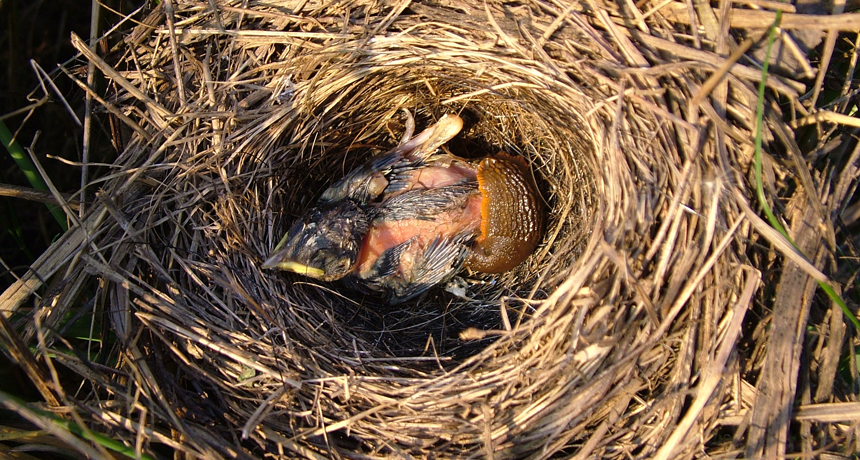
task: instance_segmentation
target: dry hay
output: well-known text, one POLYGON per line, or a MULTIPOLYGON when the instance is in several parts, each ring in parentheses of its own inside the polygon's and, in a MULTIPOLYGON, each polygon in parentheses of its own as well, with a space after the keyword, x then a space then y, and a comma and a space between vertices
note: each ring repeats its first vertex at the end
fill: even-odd
MULTIPOLYGON (((520 457, 689 458, 708 455, 769 456, 821 448, 851 453, 858 427, 812 416, 788 428, 788 410, 796 395, 803 404, 851 400, 832 384, 846 332, 840 310, 811 295, 817 270, 806 264, 756 216, 752 170, 758 46, 723 75, 717 72, 742 38, 761 39, 774 13, 734 6, 759 20, 729 27, 724 10, 671 4, 642 15, 656 4, 597 3, 444 1, 416 3, 249 1, 166 2, 154 9, 103 59, 75 43, 110 83, 99 106, 122 125, 121 151, 109 174, 88 188, 98 192, 78 226, 57 242, 3 298, 4 309, 16 308, 47 278, 52 285, 28 316, 24 341, 50 347, 56 326, 79 296, 89 296, 117 339, 96 364, 61 353, 46 363, 69 367, 89 383, 60 395, 90 426, 144 452, 164 452, 160 444, 193 457, 520 457), (327 185, 373 154, 396 144, 403 132, 404 108, 415 114, 419 130, 447 112, 463 115, 467 129, 448 146, 456 154, 475 157, 506 150, 528 158, 551 212, 545 243, 522 267, 501 277, 465 277, 465 298, 435 288, 425 297, 392 309, 301 277, 257 268, 288 226, 327 185), (805 374, 796 390, 801 348, 807 352, 805 374), (806 317, 820 335, 802 342, 806 317)), ((834 223, 856 187, 856 141, 839 146, 831 164, 811 177, 775 100, 796 101, 805 87, 785 75, 805 66, 782 60, 782 77, 769 77, 764 156, 766 192, 815 266, 833 271, 834 223)))

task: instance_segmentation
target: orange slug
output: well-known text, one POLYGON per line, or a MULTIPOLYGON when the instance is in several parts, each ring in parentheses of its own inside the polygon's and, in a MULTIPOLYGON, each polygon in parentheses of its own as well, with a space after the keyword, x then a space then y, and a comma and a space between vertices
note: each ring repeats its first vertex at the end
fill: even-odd
POLYGON ((523 159, 502 153, 496 156, 483 159, 478 165, 477 174, 479 189, 482 196, 480 234, 465 262, 465 267, 477 272, 492 273, 501 273, 516 267, 534 251, 542 238, 544 219, 544 212, 540 196, 529 175, 527 165, 523 159))

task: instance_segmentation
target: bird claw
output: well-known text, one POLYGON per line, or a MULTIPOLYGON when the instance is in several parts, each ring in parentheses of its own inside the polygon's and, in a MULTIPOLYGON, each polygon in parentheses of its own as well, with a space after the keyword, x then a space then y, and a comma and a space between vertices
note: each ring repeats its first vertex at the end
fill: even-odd
POLYGON ((448 281, 448 282, 444 284, 444 290, 461 299, 470 301, 475 299, 467 295, 468 284, 465 279, 459 276, 455 276, 448 281))
POLYGON ((411 113, 408 109, 403 109, 404 112, 407 118, 405 124, 405 131, 400 144, 401 145, 409 141, 414 133, 415 127, 415 123, 414 118, 411 113))

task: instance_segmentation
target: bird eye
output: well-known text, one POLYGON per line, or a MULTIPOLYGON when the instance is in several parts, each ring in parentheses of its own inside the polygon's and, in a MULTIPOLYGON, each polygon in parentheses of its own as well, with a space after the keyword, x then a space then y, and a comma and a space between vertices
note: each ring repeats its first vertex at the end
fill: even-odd
POLYGON ((338 267, 340 271, 344 271, 348 270, 351 264, 350 259, 346 258, 342 258, 338 263, 338 267))

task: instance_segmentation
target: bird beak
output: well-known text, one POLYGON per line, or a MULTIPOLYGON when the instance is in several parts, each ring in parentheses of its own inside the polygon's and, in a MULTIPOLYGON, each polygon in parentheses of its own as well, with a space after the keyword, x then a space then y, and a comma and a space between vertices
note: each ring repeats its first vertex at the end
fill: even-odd
POLYGON ((284 253, 283 249, 291 233, 287 232, 274 249, 272 254, 260 267, 266 269, 276 268, 281 270, 294 272, 315 278, 322 278, 325 274, 324 270, 308 266, 294 261, 284 260, 284 253))
POLYGON ((325 274, 324 270, 308 266, 292 261, 284 261, 281 255, 276 252, 262 264, 260 268, 267 269, 276 268, 281 270, 294 272, 300 274, 319 279, 323 278, 325 274))

